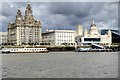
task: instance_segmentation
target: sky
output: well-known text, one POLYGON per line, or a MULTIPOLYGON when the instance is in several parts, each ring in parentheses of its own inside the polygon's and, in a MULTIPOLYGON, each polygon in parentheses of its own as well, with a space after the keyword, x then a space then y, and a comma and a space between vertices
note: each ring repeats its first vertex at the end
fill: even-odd
MULTIPOLYGON (((118 3, 114 2, 30 2, 33 12, 34 18, 40 20, 42 24, 42 30, 44 31, 46 28, 51 29, 66 29, 75 30, 77 25, 82 25, 83 27, 84 28, 89 29, 92 22, 94 20, 96 25, 100 30, 103 29, 118 29, 118 3)), ((25 11, 27 3, 28 2, 3 2, 2 5, 2 14, 0 20, 2 20, 2 31, 7 31, 7 27, 9 22, 15 22, 16 13, 18 9, 19 6, 23 16, 25 15, 25 11)))

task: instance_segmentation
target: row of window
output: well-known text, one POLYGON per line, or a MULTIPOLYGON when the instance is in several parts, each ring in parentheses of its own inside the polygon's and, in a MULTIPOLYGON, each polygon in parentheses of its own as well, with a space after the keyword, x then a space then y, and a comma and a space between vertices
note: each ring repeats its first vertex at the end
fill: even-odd
POLYGON ((60 37, 73 37, 71 36, 57 36, 60 37))
POLYGON ((56 43, 59 45, 75 45, 75 43, 56 43))
POLYGON ((71 40, 57 40, 60 41, 73 41, 71 40))
MULTIPOLYGON (((58 36, 58 38, 63 37, 61 38, 65 37, 72 38, 72 36, 58 36)), ((52 38, 52 36, 45 36, 42 38, 52 38)))
POLYGON ((56 32, 59 34, 73 34, 75 32, 56 32))
POLYGON ((46 38, 52 38, 52 36, 44 36, 43 39, 46 38))

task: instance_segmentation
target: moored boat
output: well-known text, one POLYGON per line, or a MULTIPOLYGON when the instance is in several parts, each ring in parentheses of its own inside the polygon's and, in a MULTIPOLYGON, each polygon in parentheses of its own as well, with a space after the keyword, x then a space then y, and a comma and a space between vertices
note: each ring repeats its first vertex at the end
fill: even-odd
POLYGON ((2 52, 5 53, 9 53, 7 52, 12 53, 45 53, 50 52, 46 49, 48 48, 2 48, 2 52))

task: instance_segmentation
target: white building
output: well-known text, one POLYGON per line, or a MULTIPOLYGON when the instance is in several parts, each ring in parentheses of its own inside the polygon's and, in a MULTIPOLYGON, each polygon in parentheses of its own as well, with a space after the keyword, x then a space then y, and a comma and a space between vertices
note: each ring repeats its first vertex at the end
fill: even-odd
POLYGON ((46 32, 43 32, 42 35, 42 39, 43 41, 41 42, 46 43, 50 43, 51 46, 60 46, 65 45, 74 46, 75 44, 75 31, 73 30, 46 30, 46 32))
POLYGON ((110 45, 112 43, 112 39, 111 32, 109 29, 108 34, 102 35, 100 35, 100 34, 97 27, 96 26, 94 22, 95 21, 93 21, 90 27, 89 31, 88 32, 86 28, 84 31, 85 32, 81 32, 84 30, 77 30, 79 29, 83 29, 81 28, 77 28, 76 33, 77 33, 76 37, 76 41, 78 45, 90 45, 92 43, 106 45, 110 45))
POLYGON ((7 32, 0 32, 0 37, 1 35, 0 40, 0 44, 5 45, 3 44, 7 44, 7 36, 8 36, 7 32))

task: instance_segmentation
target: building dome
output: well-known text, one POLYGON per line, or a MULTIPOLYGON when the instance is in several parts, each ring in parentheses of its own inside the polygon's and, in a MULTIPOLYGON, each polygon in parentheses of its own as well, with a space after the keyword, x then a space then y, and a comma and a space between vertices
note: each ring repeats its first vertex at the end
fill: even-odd
POLYGON ((90 27, 89 34, 93 36, 94 35, 99 35, 98 29, 97 28, 94 22, 95 21, 93 21, 90 27))

